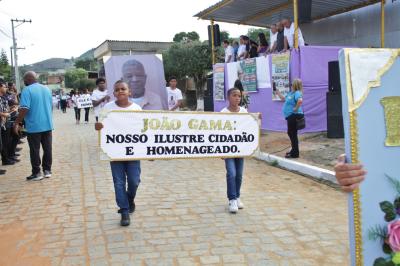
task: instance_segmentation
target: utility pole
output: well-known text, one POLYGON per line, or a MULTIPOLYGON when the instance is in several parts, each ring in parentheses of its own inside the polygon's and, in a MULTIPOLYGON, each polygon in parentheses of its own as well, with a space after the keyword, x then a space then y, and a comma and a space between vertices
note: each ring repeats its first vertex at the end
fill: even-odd
POLYGON ((15 19, 11 19, 12 29, 13 44, 14 60, 14 64, 15 82, 16 88, 19 93, 20 91, 20 81, 18 68, 17 59, 17 46, 14 29, 22 24, 27 22, 31 23, 32 21, 33 20, 28 20, 22 19, 24 20, 15 19), (15 26, 14 27, 14 22, 19 22, 21 23, 15 26))
MULTIPOLYGON (((11 45, 10 49, 11 65, 11 71, 12 77, 14 78, 14 82, 16 80, 14 72, 15 72, 14 70, 13 55, 13 48, 11 45)), ((25 48, 26 47, 19 48, 19 47, 16 49, 20 50, 24 50, 25 48)))
POLYGON ((14 66, 13 61, 13 48, 11 45, 10 50, 11 65, 11 74, 13 78, 14 76, 14 82, 15 80, 15 76, 13 72, 14 72, 13 70, 14 66))

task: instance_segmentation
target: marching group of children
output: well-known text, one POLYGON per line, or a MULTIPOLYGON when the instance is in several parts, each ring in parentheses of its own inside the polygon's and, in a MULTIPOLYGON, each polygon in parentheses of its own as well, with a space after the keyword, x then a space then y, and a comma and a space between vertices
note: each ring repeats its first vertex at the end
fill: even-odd
MULTIPOLYGON (((128 226, 130 223, 130 214, 135 211, 135 196, 140 183, 140 173, 141 175, 140 161, 112 161, 110 164, 114 185, 116 200, 119 209, 118 211, 121 215, 120 226, 128 226)), ((130 91, 127 83, 118 80, 113 87, 113 93, 116 101, 108 102, 109 98, 104 92, 102 85, 105 89, 105 80, 101 80, 102 84, 98 84, 98 88, 102 94, 93 101, 97 117, 102 109, 106 112, 114 110, 142 110, 141 107, 130 100, 130 91)), ((237 158, 228 158, 224 159, 225 163, 227 188, 228 208, 230 213, 237 213, 239 209, 243 209, 244 205, 241 199, 241 188, 243 176, 244 159, 239 157, 237 158)), ((341 156, 335 168, 338 181, 344 191, 351 191, 357 188, 364 179, 366 173, 363 169, 361 165, 353 165, 345 163, 341 156)), ((220 112, 239 113, 245 113, 248 111, 243 107, 241 107, 242 97, 242 91, 238 88, 231 88, 227 93, 229 105, 220 112)), ((98 121, 96 116, 95 130, 102 130, 103 124, 98 121)))

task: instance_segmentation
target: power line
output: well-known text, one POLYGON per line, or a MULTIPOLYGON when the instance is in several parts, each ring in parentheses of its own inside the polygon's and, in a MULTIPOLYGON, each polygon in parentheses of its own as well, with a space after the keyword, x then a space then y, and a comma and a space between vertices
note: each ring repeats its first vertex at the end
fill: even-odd
POLYGON ((7 37, 11 39, 13 38, 5 32, 5 31, 0 28, 0 32, 2 33, 7 37))

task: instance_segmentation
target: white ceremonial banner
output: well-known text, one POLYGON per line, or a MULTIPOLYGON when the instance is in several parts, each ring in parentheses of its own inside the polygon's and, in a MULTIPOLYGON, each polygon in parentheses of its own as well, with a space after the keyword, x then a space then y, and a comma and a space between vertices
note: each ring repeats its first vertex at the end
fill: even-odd
POLYGON ((89 108, 93 107, 93 102, 92 104, 91 96, 89 95, 83 95, 76 99, 77 103, 77 107, 78 109, 89 108))
POLYGON ((258 57, 256 58, 257 84, 257 88, 260 89, 271 88, 271 74, 269 61, 270 59, 270 55, 258 57))
POLYGON ((258 114, 242 113, 167 112, 149 111, 113 111, 106 114, 102 120, 103 128, 100 132, 100 146, 102 151, 111 161, 180 158, 178 159, 207 158, 221 158, 246 157, 253 156, 259 147, 260 131, 258 114))

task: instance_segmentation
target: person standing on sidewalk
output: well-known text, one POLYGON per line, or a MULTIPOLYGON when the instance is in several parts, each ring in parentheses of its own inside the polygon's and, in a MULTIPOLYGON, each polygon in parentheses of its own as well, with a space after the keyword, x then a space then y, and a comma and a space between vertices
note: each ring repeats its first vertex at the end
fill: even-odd
POLYGON ((30 151, 30 156, 32 168, 32 174, 26 179, 35 181, 43 179, 43 177, 50 178, 52 174, 51 170, 52 162, 52 132, 53 128, 52 105, 52 95, 49 89, 37 82, 37 75, 34 71, 29 71, 24 74, 24 84, 26 85, 21 94, 20 111, 13 128, 16 134, 20 134, 21 124, 24 119, 30 151), (40 154, 40 148, 41 144, 43 149, 43 157, 41 163, 40 154), (42 163, 43 175, 41 172, 41 165, 42 163))
POLYGON ((19 160, 10 156, 10 149, 12 137, 11 132, 12 134, 12 124, 11 115, 15 113, 17 107, 10 108, 8 99, 7 94, 7 87, 3 81, 0 90, 0 106, 1 128, 1 135, 2 143, 1 156, 3 165, 12 165, 19 161, 19 160))
POLYGON ((92 95, 92 99, 94 110, 96 122, 98 122, 100 112, 105 105, 110 99, 110 97, 106 89, 106 80, 103 78, 99 78, 96 80, 96 84, 97 88, 93 91, 92 95))
MULTIPOLYGON (((135 203, 134 201, 140 181, 141 168, 140 167, 140 161, 112 161, 110 164, 113 178, 116 200, 118 207, 120 208, 118 212, 121 214, 120 226, 128 226, 130 223, 129 213, 133 213, 135 210, 135 203), (126 189, 126 182, 128 186, 126 189)), ((134 103, 129 100, 130 92, 128 84, 122 81, 117 81, 114 85, 114 96, 116 101, 111 102, 104 106, 104 112, 116 110, 130 110, 141 111, 142 109, 140 106, 134 103)), ((102 123, 97 122, 95 125, 95 130, 100 130, 104 127, 102 123)))
MULTIPOLYGON (((240 199, 240 191, 242 183, 243 170, 244 166, 244 158, 229 158, 225 159, 226 174, 227 184, 227 195, 229 202, 228 208, 231 213, 237 213, 239 209, 243 209, 244 205, 240 199)), ((229 106, 221 110, 221 112, 234 113, 247 113, 246 109, 240 106, 242 95, 241 91, 237 88, 233 88, 227 91, 227 95, 229 103, 229 106)))
POLYGON ((281 100, 284 101, 283 112, 284 116, 287 121, 287 133, 290 139, 291 143, 291 150, 285 154, 285 158, 299 158, 299 146, 298 135, 297 120, 304 117, 304 113, 302 108, 303 100, 303 87, 301 79, 294 79, 291 90, 285 97, 280 91, 275 88, 275 84, 273 84, 273 90, 274 94, 278 95, 281 100))
POLYGON ((177 111, 182 105, 182 100, 183 98, 181 90, 177 88, 177 80, 175 77, 171 77, 169 81, 169 83, 170 87, 167 87, 168 103, 169 111, 177 111))
MULTIPOLYGON (((2 99, 0 96, 0 124, 2 128, 3 124, 3 121, 8 118, 9 114, 7 112, 7 106, 5 105, 5 101, 2 101, 2 99)), ((6 84, 4 80, 0 78, 0 94, 6 90, 6 84)), ((3 146, 4 144, 2 140, 3 138, 4 137, 0 136, 0 151, 4 150, 3 149, 3 146)), ((4 175, 6 172, 6 170, 2 169, 0 169, 0 175, 4 175)), ((2 130, 0 128, 0 130, 1 132, 2 130)))

